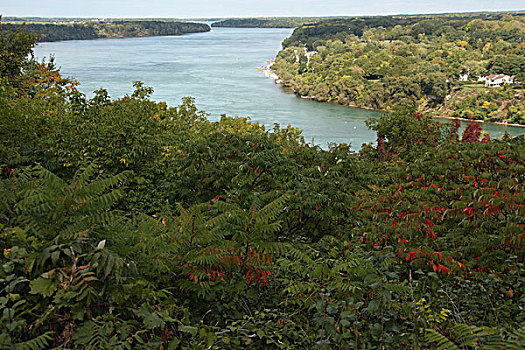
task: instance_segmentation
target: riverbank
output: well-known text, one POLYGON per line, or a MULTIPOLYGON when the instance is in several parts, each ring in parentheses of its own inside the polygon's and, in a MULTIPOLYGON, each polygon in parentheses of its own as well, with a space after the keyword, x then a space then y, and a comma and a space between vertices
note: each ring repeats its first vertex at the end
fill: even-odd
POLYGON ((516 127, 525 128, 525 125, 517 124, 513 123, 495 122, 488 121, 482 120, 476 120, 463 118, 448 116, 432 116, 433 118, 438 119, 456 120, 468 122, 477 122, 485 124, 497 125, 506 126, 516 127))
MULTIPOLYGON (((342 104, 332 101, 321 101, 316 98, 316 96, 305 96, 301 95, 288 85, 283 82, 275 71, 270 68, 276 62, 273 60, 268 60, 268 65, 262 69, 265 76, 273 79, 275 83, 287 88, 291 92, 302 99, 306 99, 314 101, 321 103, 325 103, 347 107, 353 108, 357 108, 367 110, 379 112, 383 112, 391 110, 389 108, 385 108, 379 109, 367 106, 361 106, 351 102, 347 104, 342 104)), ((439 119, 455 120, 455 119, 466 122, 477 122, 485 124, 525 128, 525 125, 514 123, 509 123, 492 121, 482 120, 477 120, 452 116, 442 115, 432 115, 432 118, 439 119)), ((432 113, 438 112, 434 109, 431 109, 426 112, 432 113)))

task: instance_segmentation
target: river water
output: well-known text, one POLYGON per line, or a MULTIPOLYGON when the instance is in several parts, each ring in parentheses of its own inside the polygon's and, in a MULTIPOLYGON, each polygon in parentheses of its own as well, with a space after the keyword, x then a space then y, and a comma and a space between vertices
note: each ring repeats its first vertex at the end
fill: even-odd
MULTIPOLYGON (((211 32, 174 36, 135 38, 105 39, 40 43, 35 49, 35 55, 40 59, 54 55, 63 75, 73 77, 81 83, 80 90, 91 97, 93 91, 102 87, 108 90, 112 98, 118 98, 133 92, 132 82, 138 80, 154 88, 153 99, 166 102, 172 106, 180 105, 183 96, 194 96, 198 108, 210 113, 209 120, 217 120, 221 115, 250 117, 272 129, 275 122, 285 126, 289 124, 302 130, 306 140, 324 148, 331 142, 351 144, 354 150, 358 150, 362 144, 375 141, 375 134, 366 128, 364 120, 379 116, 377 112, 323 103, 302 99, 286 91, 256 69, 267 64, 266 60, 274 58, 281 47, 281 42, 292 33, 292 29, 212 28, 211 32)), ((512 135, 525 134, 525 128, 515 128, 484 124, 484 128, 495 138, 507 132, 512 135)))

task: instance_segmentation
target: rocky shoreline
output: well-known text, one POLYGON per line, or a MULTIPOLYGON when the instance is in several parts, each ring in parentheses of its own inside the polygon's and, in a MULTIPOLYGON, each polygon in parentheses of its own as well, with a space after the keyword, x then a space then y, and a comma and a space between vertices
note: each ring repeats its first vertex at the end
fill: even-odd
POLYGON ((276 84, 282 84, 282 82, 279 78, 279 77, 271 68, 275 62, 276 61, 271 59, 267 61, 267 66, 264 67, 263 65, 262 70, 265 76, 274 80, 276 84))

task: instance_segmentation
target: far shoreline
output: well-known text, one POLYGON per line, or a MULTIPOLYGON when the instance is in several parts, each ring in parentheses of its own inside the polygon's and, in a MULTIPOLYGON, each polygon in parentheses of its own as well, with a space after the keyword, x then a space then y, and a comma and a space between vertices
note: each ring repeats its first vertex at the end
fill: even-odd
POLYGON ((91 41, 108 40, 137 39, 151 38, 168 37, 178 37, 182 36, 200 34, 207 33, 210 31, 202 32, 191 32, 179 34, 152 35, 136 36, 123 36, 107 37, 89 38, 73 39, 69 39, 50 41, 36 41, 36 45, 40 44, 53 43, 73 42, 76 41, 80 42, 91 41))
POLYGON ((107 39, 142 38, 150 37, 183 36, 189 34, 206 33, 211 31, 211 26, 205 23, 191 22, 165 22, 153 20, 149 21, 129 21, 107 22, 102 21, 82 22, 70 24, 66 23, 27 23, 1 22, 1 33, 22 28, 25 33, 31 33, 37 38, 36 43, 43 43, 73 41, 79 41, 107 39))

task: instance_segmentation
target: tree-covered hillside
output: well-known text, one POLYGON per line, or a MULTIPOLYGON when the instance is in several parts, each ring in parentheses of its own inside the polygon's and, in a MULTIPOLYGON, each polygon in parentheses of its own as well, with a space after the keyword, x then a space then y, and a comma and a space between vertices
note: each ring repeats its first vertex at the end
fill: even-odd
POLYGON ((329 18, 311 17, 276 17, 274 18, 247 18, 227 19, 216 22, 212 24, 212 27, 226 27, 249 28, 296 28, 306 24, 311 24, 326 20, 329 18))
MULTIPOLYGON (((461 39, 467 36, 465 25, 474 20, 483 21, 491 21, 508 20, 509 16, 519 20, 525 13, 521 12, 512 12, 508 13, 469 13, 426 15, 408 15, 338 18, 328 18, 313 25, 304 25, 296 29, 293 36, 284 41, 284 47, 301 44, 310 49, 315 49, 315 41, 319 40, 324 41, 336 38, 342 41, 346 41, 353 36, 361 37, 365 31, 375 29, 384 32, 386 39, 399 39, 403 36, 410 36, 417 40, 420 34, 439 36, 443 34, 450 40, 461 39), (404 32, 392 31, 395 26, 407 27, 404 32), (453 31, 460 31, 458 34, 453 31)), ((470 38, 475 41, 479 38, 488 38, 493 39, 498 37, 498 32, 494 32, 489 29, 479 32, 470 38)))
MULTIPOLYGON (((40 34, 39 41, 46 42, 68 40, 81 40, 101 38, 132 37, 155 36, 178 35, 200 32, 206 32, 211 29, 208 25, 199 23, 181 22, 153 21, 89 21, 89 22, 66 24, 34 23, 27 23, 22 26, 25 33, 29 33, 40 34)), ((2 26, 2 36, 8 31, 16 29, 21 24, 11 23, 4 23, 2 26)))
POLYGON ((2 349, 389 349, 516 349, 525 347, 524 287, 525 137, 490 140, 474 122, 459 136, 457 124, 439 124, 406 105, 367 123, 378 134, 377 145, 364 145, 359 153, 351 152, 348 145, 335 145, 326 151, 306 144, 296 128, 275 126, 272 131, 242 118, 227 118, 211 123, 188 97, 177 108, 149 100, 153 89, 135 81, 133 92, 121 99, 111 99, 103 88, 90 99, 78 92, 76 81, 63 78, 53 63, 39 63, 27 58, 37 39, 18 30, 0 37, 0 340, 2 349))
POLYGON ((388 109, 397 104, 418 104, 421 111, 429 111, 442 116, 453 116, 491 121, 525 124, 525 114, 522 91, 519 83, 525 81, 525 15, 520 13, 504 14, 492 14, 380 17, 328 21, 299 27, 283 44, 284 48, 278 55, 272 68, 279 76, 281 81, 299 94, 321 101, 335 102, 340 104, 381 109, 388 109), (484 89, 483 83, 477 84, 478 76, 484 73, 514 75, 514 84, 506 87, 484 89), (450 101, 458 101, 453 106, 450 101))

